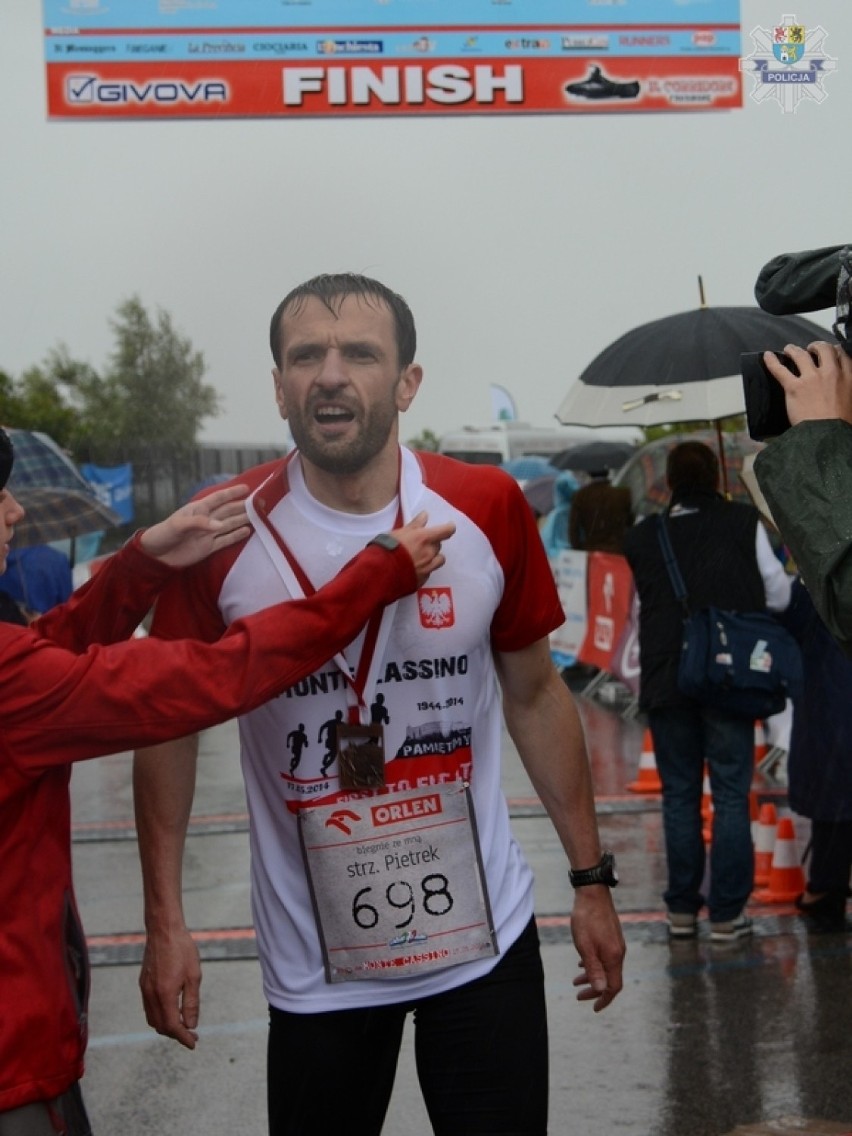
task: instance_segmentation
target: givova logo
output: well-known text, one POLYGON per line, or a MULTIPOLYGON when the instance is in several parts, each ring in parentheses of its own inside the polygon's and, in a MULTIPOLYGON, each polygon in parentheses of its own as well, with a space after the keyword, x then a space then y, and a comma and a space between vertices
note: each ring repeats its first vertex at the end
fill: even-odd
POLYGON ((67 104, 72 106, 113 105, 158 105, 227 103, 229 94, 227 83, 217 79, 206 79, 190 82, 174 79, 162 79, 147 81, 125 80, 105 80, 98 75, 86 74, 67 75, 65 82, 65 95, 67 104))

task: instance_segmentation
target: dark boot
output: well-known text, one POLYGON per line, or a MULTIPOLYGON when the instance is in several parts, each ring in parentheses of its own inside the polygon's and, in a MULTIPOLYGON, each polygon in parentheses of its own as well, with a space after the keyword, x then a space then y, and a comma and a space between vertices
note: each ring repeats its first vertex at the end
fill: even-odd
POLYGON ((816 933, 845 933, 852 930, 846 918, 846 896, 845 892, 829 892, 816 901, 804 902, 804 894, 796 897, 795 904, 800 915, 804 917, 810 930, 816 933))

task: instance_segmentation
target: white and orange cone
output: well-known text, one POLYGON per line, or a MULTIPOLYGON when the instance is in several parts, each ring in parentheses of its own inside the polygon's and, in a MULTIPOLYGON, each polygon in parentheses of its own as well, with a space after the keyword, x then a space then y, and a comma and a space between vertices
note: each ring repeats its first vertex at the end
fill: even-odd
POLYGON ((756 843, 759 820, 759 813, 760 807, 756 791, 751 789, 749 796, 750 823, 752 839, 752 844, 756 843))
POLYGON ((799 859, 793 822, 790 817, 782 817, 778 823, 772 861, 767 889, 754 892, 755 901, 771 904, 791 902, 805 890, 806 883, 804 873, 799 859))
POLYGON ((627 785, 627 789, 633 792, 653 794, 662 792, 662 785, 656 763, 652 738, 650 730, 646 729, 644 733, 639 765, 636 780, 627 785))
POLYGON ((754 843, 754 886, 763 888, 768 885, 776 839, 777 821, 776 809, 774 803, 766 802, 760 808, 758 821, 754 843))

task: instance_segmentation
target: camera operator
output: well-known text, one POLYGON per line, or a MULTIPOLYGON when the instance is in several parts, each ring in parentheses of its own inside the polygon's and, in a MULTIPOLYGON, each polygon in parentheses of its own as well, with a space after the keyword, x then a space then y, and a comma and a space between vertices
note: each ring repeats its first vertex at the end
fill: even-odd
POLYGON ((778 257, 762 270, 755 292, 761 306, 778 314, 824 307, 829 283, 836 277, 837 319, 834 329, 841 343, 815 342, 806 350, 792 345, 784 349, 800 374, 796 375, 770 351, 763 356, 767 369, 783 388, 791 427, 756 457, 754 471, 783 539, 792 554, 819 614, 845 652, 852 657, 852 348, 850 306, 850 252, 849 247, 778 257), (807 260, 807 272, 800 270, 807 260))

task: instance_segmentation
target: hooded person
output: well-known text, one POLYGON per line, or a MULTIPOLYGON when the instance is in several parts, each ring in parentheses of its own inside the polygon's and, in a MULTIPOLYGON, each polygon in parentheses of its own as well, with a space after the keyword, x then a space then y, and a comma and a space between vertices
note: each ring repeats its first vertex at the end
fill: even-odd
POLYGON ((561 551, 569 550, 571 546, 568 534, 571 502, 579 487, 579 483, 574 474, 567 470, 562 472, 555 478, 553 486, 553 497, 554 507, 543 519, 539 531, 548 556, 555 556, 561 551))

